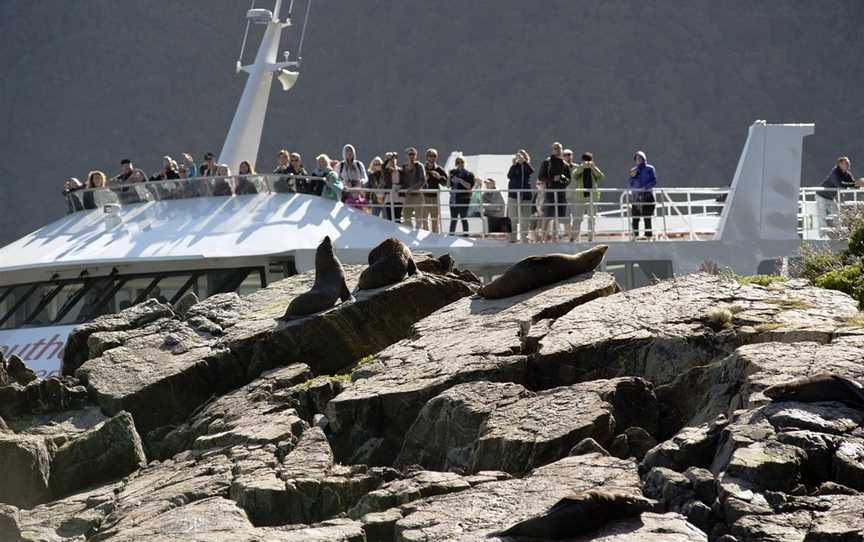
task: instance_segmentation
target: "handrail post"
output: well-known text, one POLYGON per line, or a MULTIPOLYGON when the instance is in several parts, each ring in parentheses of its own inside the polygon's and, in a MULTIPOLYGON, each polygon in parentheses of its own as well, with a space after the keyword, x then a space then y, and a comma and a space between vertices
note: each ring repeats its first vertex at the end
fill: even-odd
POLYGON ((695 234, 692 219, 693 214, 692 207, 692 200, 691 193, 689 190, 686 192, 687 200, 688 222, 689 228, 689 236, 690 240, 695 240, 695 234))

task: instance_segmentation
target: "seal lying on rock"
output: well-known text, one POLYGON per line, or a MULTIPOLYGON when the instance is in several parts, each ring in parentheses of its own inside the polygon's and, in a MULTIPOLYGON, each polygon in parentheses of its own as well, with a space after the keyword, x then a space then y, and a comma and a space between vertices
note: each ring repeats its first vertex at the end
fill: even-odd
POLYGON ((641 496, 615 491, 590 490, 563 498, 542 515, 524 520, 495 535, 502 537, 517 537, 535 539, 560 539, 571 538, 597 529, 608 523, 618 520, 639 516, 643 512, 652 510, 655 506, 652 501, 641 496))
POLYGON ((833 374, 824 373, 771 386, 765 389, 763 393, 774 401, 824 402, 833 401, 840 402, 853 407, 864 409, 864 388, 856 382, 848 378, 833 374))
POLYGON ((606 245, 596 245, 590 249, 576 254, 552 254, 528 257, 511 266, 502 275, 480 289, 480 296, 489 299, 494 299, 508 297, 523 293, 564 280, 573 276, 594 270, 601 262, 608 248, 606 245))
POLYGON ((351 300, 352 296, 347 286, 344 271, 341 264, 334 254, 332 243, 328 235, 317 248, 315 260, 315 281, 311 290, 300 295, 293 299, 289 305, 283 318, 288 319, 309 315, 332 308, 338 300, 345 301, 351 300))
POLYGON ((388 238, 371 250, 368 256, 369 267, 361 273, 358 283, 358 289, 363 290, 378 288, 399 282, 408 276, 416 274, 418 271, 410 250, 406 245, 396 238, 388 238))

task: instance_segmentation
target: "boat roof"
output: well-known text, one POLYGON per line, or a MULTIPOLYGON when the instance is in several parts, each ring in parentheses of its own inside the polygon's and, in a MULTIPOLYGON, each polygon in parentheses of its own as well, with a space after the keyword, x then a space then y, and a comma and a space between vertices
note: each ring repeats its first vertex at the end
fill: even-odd
POLYGON ((388 237, 396 237, 413 249, 441 252, 451 248, 467 248, 494 242, 454 237, 409 228, 353 209, 339 202, 300 193, 269 193, 226 197, 205 197, 147 202, 123 205, 113 213, 105 212, 102 208, 72 213, 0 249, 0 284, 13 282, 6 280, 11 273, 22 270, 80 268, 92 265, 139 263, 150 261, 181 261, 275 255, 314 250, 325 236, 330 236, 336 249, 356 249, 369 250, 388 237))

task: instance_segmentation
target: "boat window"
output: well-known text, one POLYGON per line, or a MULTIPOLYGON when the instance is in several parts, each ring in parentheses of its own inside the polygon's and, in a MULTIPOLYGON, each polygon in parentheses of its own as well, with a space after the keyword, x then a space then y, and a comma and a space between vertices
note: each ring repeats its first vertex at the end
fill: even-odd
POLYGON ((114 313, 149 299, 156 299, 165 303, 174 303, 188 291, 194 292, 201 299, 216 293, 236 292, 240 295, 246 295, 266 285, 266 274, 263 267, 205 271, 160 273, 125 276, 112 276, 61 280, 50 282, 20 285, 0 288, 0 329, 53 325, 68 325, 86 322, 102 315, 114 313))

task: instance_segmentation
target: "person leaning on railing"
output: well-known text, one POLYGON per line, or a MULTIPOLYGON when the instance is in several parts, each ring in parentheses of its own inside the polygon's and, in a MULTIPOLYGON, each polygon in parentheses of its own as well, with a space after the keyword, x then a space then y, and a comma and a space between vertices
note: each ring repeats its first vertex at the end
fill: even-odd
POLYGON ((573 222, 571 234, 569 240, 572 241, 581 239, 581 226, 584 216, 588 214, 588 240, 593 241, 595 228, 596 204, 599 199, 598 187, 600 182, 605 176, 593 160, 593 155, 589 151, 582 154, 582 161, 574 166, 571 173, 571 180, 567 194, 569 215, 573 222))
POLYGON ((78 178, 72 177, 68 177, 64 182, 63 194, 66 199, 68 213, 73 213, 84 209, 82 200, 73 193, 85 188, 78 178))
POLYGON ((350 144, 346 144, 343 148, 343 160, 338 163, 336 167, 337 174, 345 190, 342 197, 344 203, 358 210, 365 211, 367 202, 365 193, 360 190, 368 184, 366 169, 362 162, 356 159, 356 152, 354 147, 350 144))
POLYGON ((238 176, 236 183, 235 193, 239 195, 256 194, 260 192, 259 181, 253 166, 246 160, 240 162, 238 169, 238 176))
POLYGON ((632 234, 635 238, 639 238, 639 227, 640 217, 644 222, 644 231, 646 239, 651 239, 653 235, 652 228, 652 218, 654 213, 655 201, 653 189, 656 185, 656 175, 655 168, 647 162, 647 155, 641 150, 634 155, 635 164, 630 170, 631 208, 632 226, 632 234))
POLYGON ((527 242, 529 225, 533 211, 532 198, 533 200, 531 177, 534 171, 530 163, 530 157, 525 149, 521 149, 514 155, 513 162, 507 174, 509 191, 508 196, 507 215, 510 220, 511 229, 509 238, 510 242, 516 242, 518 233, 519 242, 527 242))
POLYGON ((389 192, 385 195, 386 213, 386 218, 395 222, 401 222, 402 214, 402 207, 404 199, 404 194, 401 190, 401 172, 398 163, 398 152, 389 152, 385 154, 383 167, 384 187, 389 192))
POLYGON ((488 233, 511 233, 511 220, 505 216, 505 202, 502 193, 497 188, 495 180, 491 178, 487 178, 484 182, 484 186, 485 190, 481 196, 483 213, 487 217, 488 233))
POLYGON ((545 184, 545 215, 548 220, 548 225, 552 230, 552 240, 558 240, 558 223, 567 217, 567 203, 564 191, 569 183, 570 179, 570 167, 563 159, 563 146, 558 141, 552 144, 552 152, 549 157, 542 162, 537 178, 545 184))
POLYGON ((424 196, 420 191, 426 188, 426 172, 424 167, 417 159, 417 148, 410 147, 405 150, 407 158, 407 162, 400 167, 400 183, 406 193, 403 214, 403 223, 411 227, 413 218, 415 229, 428 229, 425 218, 424 208, 425 200, 424 196))
POLYGON ((383 191, 386 184, 383 172, 383 161, 380 156, 376 156, 369 162, 369 168, 367 172, 367 187, 370 190, 368 200, 371 206, 371 213, 375 216, 386 216, 386 209, 385 207, 386 195, 383 191))
POLYGON ((837 159, 836 164, 822 184, 826 190, 817 192, 816 200, 817 212, 816 216, 818 233, 822 234, 828 226, 828 216, 838 213, 839 190, 857 187, 864 187, 864 178, 854 179, 851 170, 851 161, 847 156, 842 156, 837 159))
POLYGON ((168 155, 162 157, 162 168, 150 176, 148 180, 152 181, 169 180, 179 179, 180 176, 177 170, 177 163, 168 155))
POLYGON ((317 157, 318 168, 312 171, 311 176, 316 177, 322 177, 324 180, 320 195, 321 197, 337 201, 341 201, 342 197, 342 191, 343 187, 341 181, 336 173, 330 165, 331 160, 327 154, 322 154, 317 157))
POLYGON ((212 180, 212 196, 231 196, 233 192, 228 178, 232 175, 230 168, 227 164, 217 164, 214 174, 217 179, 212 180))
POLYGON ((446 185, 447 181, 447 173, 441 166, 437 164, 438 152, 433 147, 426 150, 426 161, 424 165, 426 176, 426 188, 431 191, 424 195, 425 208, 424 209, 424 221, 428 218, 432 232, 437 233, 440 231, 440 203, 439 192, 442 186, 446 185))
POLYGON ((450 234, 454 234, 456 229, 457 221, 461 218, 463 233, 467 234, 469 230, 469 226, 467 218, 471 200, 471 196, 475 182, 474 174, 465 168, 465 161, 463 156, 460 152, 455 159, 455 168, 449 172, 450 198, 450 213, 451 217, 449 229, 450 234))

